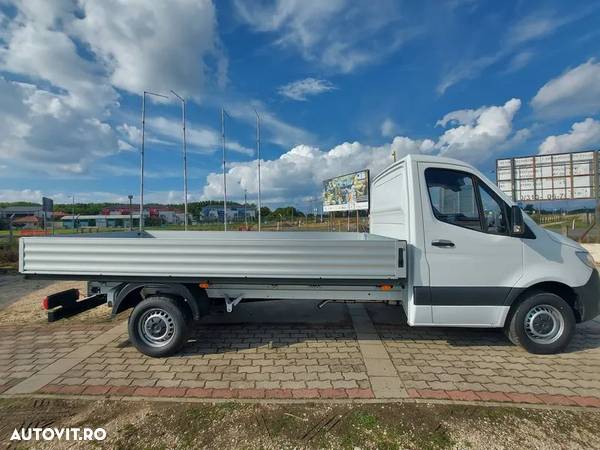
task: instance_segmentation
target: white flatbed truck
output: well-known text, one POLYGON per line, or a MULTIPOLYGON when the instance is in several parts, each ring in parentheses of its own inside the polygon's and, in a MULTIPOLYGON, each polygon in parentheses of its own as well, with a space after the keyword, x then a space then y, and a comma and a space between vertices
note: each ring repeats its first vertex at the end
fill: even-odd
POLYGON ((592 319, 600 313, 600 279, 591 255, 576 242, 540 227, 478 170, 460 161, 438 157, 410 155, 392 164, 371 181, 370 233, 288 232, 209 232, 149 231, 51 237, 21 237, 19 271, 29 278, 76 279, 88 281, 88 297, 80 302, 71 290, 44 299, 45 308, 60 306, 57 318, 106 302, 115 314, 132 307, 129 323, 130 340, 140 352, 157 357, 173 354, 185 344, 191 324, 207 313, 212 300, 224 301, 228 312, 242 300, 309 299, 328 301, 387 302, 402 304, 410 326, 503 327, 510 340, 533 353, 555 353, 563 350, 572 338, 576 323, 592 319))

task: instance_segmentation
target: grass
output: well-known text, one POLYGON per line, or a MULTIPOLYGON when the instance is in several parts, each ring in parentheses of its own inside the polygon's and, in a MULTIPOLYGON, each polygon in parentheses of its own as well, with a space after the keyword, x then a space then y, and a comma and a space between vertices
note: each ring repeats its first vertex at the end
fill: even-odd
POLYGON ((18 243, 17 239, 10 240, 6 239, 2 239, 0 242, 0 269, 7 269, 11 270, 16 269, 18 262, 18 243))
MULTIPOLYGON (((232 402, 224 403, 180 403, 113 401, 99 400, 95 401, 46 399, 41 406, 40 400, 14 399, 0 399, 0 414, 5 422, 0 432, 9 434, 24 416, 33 423, 49 422, 53 426, 104 427, 108 437, 103 446, 116 449, 273 448, 413 449, 482 448, 593 448, 600 446, 600 412, 592 410, 582 411, 550 410, 484 406, 395 403, 338 404, 330 403, 257 404, 232 402)), ((30 443, 34 448, 42 448, 49 443, 30 443)), ((73 443, 73 448, 87 448, 84 444, 73 443)))

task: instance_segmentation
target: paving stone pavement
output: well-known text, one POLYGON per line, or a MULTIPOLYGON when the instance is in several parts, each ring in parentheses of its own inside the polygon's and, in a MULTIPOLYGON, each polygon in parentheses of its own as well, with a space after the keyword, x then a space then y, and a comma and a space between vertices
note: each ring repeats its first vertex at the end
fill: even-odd
POLYGON ((45 324, 25 327, 19 326, 0 326, 0 394, 22 381, 30 377, 105 331, 112 328, 114 324, 107 324, 56 326, 51 326, 45 324))
POLYGON ((553 355, 533 355, 520 348, 511 345, 500 330, 463 329, 455 328, 413 328, 403 323, 388 323, 383 319, 375 320, 378 333, 387 350, 399 376, 411 397, 471 400, 515 401, 526 403, 580 404, 600 406, 600 317, 594 320, 578 325, 575 337, 564 353, 553 355))
POLYGON ((600 323, 599 319, 578 326, 574 341, 565 353, 557 355, 533 355, 511 345, 499 330, 412 328, 407 326, 399 309, 382 306, 337 305, 344 308, 345 315, 334 323, 253 323, 203 323, 198 326, 191 340, 181 353, 173 357, 158 359, 143 356, 128 342, 124 324, 74 326, 70 325, 11 328, 0 328, 1 391, 30 393, 160 397, 303 399, 397 399, 410 398, 590 406, 600 408, 600 323))

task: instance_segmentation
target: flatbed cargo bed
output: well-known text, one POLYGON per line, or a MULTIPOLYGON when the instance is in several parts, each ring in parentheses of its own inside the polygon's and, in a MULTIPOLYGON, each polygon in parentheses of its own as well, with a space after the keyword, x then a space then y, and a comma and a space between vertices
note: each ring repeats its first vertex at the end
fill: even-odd
POLYGON ((46 237, 28 237, 20 239, 20 272, 29 277, 90 279, 160 279, 165 278, 181 280, 217 279, 278 280, 394 280, 406 278, 405 260, 406 242, 386 237, 365 233, 323 232, 260 232, 144 231, 141 236, 136 232, 108 233, 46 237))

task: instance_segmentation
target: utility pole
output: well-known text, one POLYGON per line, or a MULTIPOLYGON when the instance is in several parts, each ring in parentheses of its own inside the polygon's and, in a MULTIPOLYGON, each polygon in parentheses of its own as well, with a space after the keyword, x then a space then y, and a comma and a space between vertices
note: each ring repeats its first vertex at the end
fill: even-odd
POLYGON ((140 165, 140 221, 139 225, 140 237, 143 230, 143 222, 144 188, 144 157, 145 135, 145 113, 146 109, 145 105, 146 101, 146 95, 152 95, 163 98, 168 99, 168 97, 164 95, 148 91, 143 91, 142 102, 142 131, 141 142, 140 165))
POLYGON ((129 227, 129 231, 132 231, 133 229, 133 220, 132 207, 132 203, 133 195, 131 194, 128 195, 129 203, 129 214, 130 218, 129 227))
POLYGON ((183 154, 184 188, 184 230, 187 231, 188 229, 188 191, 187 168, 187 160, 186 137, 186 109, 185 107, 186 103, 184 99, 175 92, 176 91, 171 90, 171 93, 177 97, 181 101, 182 109, 182 122, 183 144, 183 154))
POLYGON ((223 107, 221 109, 221 123, 222 141, 222 145, 223 183, 224 205, 224 231, 227 231, 227 196, 226 173, 226 155, 225 126, 224 122, 225 120, 225 115, 227 114, 223 107))
POLYGON ((258 183, 258 231, 261 232, 261 206, 262 208, 261 199, 261 165, 260 142, 260 117, 258 113, 255 108, 256 120, 256 133, 257 155, 257 161, 258 183))
POLYGON ((72 212, 73 226, 74 231, 76 227, 75 216, 75 197, 73 194, 72 199, 72 212))

